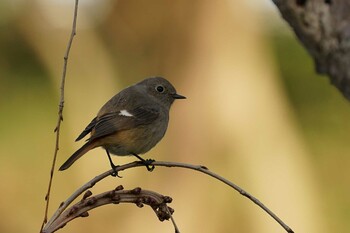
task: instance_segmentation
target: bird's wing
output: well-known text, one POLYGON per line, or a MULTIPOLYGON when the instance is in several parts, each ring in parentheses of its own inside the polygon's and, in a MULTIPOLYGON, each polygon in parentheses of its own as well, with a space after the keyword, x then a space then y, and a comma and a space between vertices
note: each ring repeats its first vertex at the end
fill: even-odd
POLYGON ((131 129, 137 127, 141 125, 145 125, 150 124, 158 118, 160 113, 160 109, 156 107, 144 105, 130 110, 121 110, 117 112, 107 113, 97 118, 97 121, 93 129, 93 134, 89 140, 91 140, 112 134, 119 131, 131 129))
POLYGON ((77 138, 75 141, 78 141, 85 137, 88 133, 90 133, 95 126, 97 121, 96 119, 98 118, 95 117, 84 130, 77 138))

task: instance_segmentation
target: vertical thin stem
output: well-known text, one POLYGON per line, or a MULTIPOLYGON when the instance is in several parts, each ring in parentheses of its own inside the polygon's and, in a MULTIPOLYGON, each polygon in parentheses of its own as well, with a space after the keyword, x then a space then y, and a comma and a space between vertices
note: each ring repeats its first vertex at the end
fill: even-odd
POLYGON ((48 211, 50 200, 50 196, 53 179, 55 168, 59 147, 60 129, 61 123, 63 120, 64 97, 64 93, 66 74, 69 55, 73 40, 73 39, 76 34, 76 28, 78 9, 78 1, 80 0, 75 0, 75 4, 73 20, 72 29, 71 34, 69 39, 64 57, 63 69, 62 73, 60 91, 60 97, 58 113, 58 117, 57 124, 54 131, 56 134, 56 139, 53 159, 50 173, 50 177, 47 192, 45 198, 46 203, 44 217, 41 227, 40 232, 42 232, 44 226, 47 222, 48 211))

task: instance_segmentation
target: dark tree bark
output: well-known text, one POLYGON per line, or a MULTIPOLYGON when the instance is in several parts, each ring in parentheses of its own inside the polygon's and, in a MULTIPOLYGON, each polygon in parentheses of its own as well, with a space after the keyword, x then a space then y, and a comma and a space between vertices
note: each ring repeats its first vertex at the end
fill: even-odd
POLYGON ((316 71, 321 74, 325 74, 329 76, 331 81, 343 94, 350 101, 350 0, 273 0, 284 18, 290 25, 301 42, 313 58, 315 62, 316 71))

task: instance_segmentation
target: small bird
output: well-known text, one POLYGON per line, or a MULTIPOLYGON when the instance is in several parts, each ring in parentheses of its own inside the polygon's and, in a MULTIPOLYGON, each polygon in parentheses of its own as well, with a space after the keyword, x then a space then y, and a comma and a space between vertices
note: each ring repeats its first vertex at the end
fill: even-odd
POLYGON ((76 141, 80 140, 90 133, 90 137, 85 144, 72 155, 68 159, 59 169, 61 171, 67 169, 78 159, 90 150, 99 147, 103 147, 107 154, 110 163, 113 170, 117 167, 113 163, 109 153, 120 156, 132 155, 136 157, 146 166, 149 171, 153 170, 154 166, 150 166, 154 160, 146 160, 138 156, 147 152, 155 146, 163 137, 167 129, 169 118, 169 111, 172 104, 176 99, 186 99, 186 97, 178 94, 172 84, 162 77, 151 77, 126 88, 111 98, 99 111, 97 115, 77 138, 76 141))

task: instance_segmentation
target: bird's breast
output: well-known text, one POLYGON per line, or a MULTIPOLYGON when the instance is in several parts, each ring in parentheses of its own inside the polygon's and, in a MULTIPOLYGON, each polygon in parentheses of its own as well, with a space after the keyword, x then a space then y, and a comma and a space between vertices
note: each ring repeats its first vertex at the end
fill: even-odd
POLYGON ((163 121, 157 120, 151 124, 147 125, 142 125, 135 128, 121 131, 118 132, 105 138, 106 139, 105 144, 103 147, 113 154, 122 156, 125 155, 130 155, 131 153, 142 154, 146 153, 156 145, 164 136, 167 129, 168 121, 163 121))

